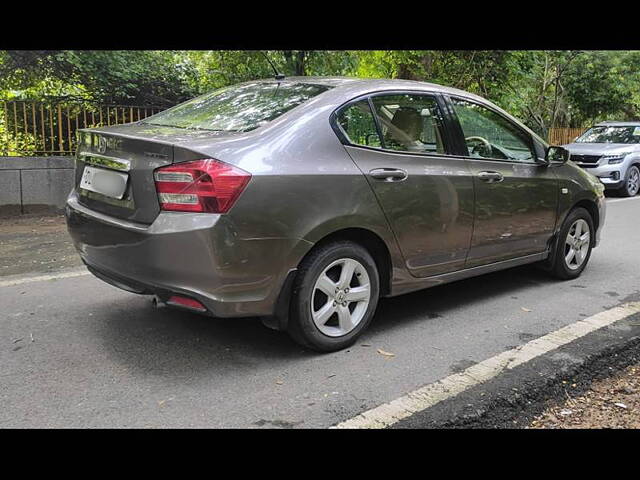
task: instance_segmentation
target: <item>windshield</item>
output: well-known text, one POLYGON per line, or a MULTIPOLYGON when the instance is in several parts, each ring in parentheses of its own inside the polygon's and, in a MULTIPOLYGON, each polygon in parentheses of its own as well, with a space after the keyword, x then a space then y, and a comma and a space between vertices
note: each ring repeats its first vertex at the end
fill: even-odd
POLYGON ((183 103, 146 119, 143 123, 181 128, 220 131, 247 131, 257 128, 332 87, 324 85, 297 83, 257 83, 226 87, 183 103))
POLYGON ((607 143, 630 144, 636 144, 640 143, 640 126, 600 126, 598 127, 593 127, 576 139, 575 143, 607 143))

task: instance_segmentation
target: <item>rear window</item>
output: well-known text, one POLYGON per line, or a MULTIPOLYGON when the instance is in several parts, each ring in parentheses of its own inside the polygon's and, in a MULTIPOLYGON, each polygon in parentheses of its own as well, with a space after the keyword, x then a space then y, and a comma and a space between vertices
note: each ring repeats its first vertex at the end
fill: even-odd
POLYGON ((257 128, 310 99, 332 88, 331 86, 313 84, 268 82, 226 87, 183 103, 146 119, 144 123, 182 128, 217 131, 247 131, 257 128))

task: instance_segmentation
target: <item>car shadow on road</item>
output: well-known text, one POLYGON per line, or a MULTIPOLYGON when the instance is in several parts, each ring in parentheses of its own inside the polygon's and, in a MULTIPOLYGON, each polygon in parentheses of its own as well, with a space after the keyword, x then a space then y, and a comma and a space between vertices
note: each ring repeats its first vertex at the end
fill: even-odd
POLYGON ((374 322, 369 330, 371 334, 382 334, 395 328, 401 328, 412 322, 445 317, 454 309, 465 308, 472 308, 476 304, 485 303, 493 298, 508 295, 516 298, 520 290, 530 290, 538 286, 543 287, 557 281, 544 272, 532 265, 523 266, 471 278, 419 291, 409 294, 381 300, 374 322))
MULTIPOLYGON (((264 367, 265 362, 283 369, 293 361, 321 359, 324 355, 306 350, 292 342, 286 334, 266 329, 257 318, 217 319, 168 308, 154 309, 150 301, 132 295, 128 300, 114 307, 106 302, 92 317, 95 332, 115 361, 129 370, 184 379, 200 375, 236 375, 254 372, 264 367)), ((378 313, 363 340, 370 343, 395 329, 408 327, 415 322, 427 322, 447 315, 455 308, 468 308, 497 296, 506 295, 516 296, 518 291, 546 285, 554 281, 542 272, 529 265, 461 281, 393 298, 381 300, 378 313)), ((343 355, 344 351, 329 355, 343 355)))

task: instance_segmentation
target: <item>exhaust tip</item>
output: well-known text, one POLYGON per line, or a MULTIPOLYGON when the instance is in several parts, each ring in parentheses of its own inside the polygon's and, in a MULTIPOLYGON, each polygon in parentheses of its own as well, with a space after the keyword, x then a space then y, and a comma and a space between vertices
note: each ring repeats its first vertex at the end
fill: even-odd
POLYGON ((154 295, 152 299, 152 303, 153 307, 159 309, 164 308, 168 305, 160 299, 157 295, 154 295))

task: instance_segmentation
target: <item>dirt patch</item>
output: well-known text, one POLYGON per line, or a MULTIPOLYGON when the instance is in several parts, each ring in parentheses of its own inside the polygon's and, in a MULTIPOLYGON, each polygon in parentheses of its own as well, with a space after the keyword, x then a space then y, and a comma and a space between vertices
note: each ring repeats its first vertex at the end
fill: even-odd
POLYGON ((79 267, 82 263, 75 249, 67 232, 65 220, 63 215, 47 216, 36 216, 31 215, 0 219, 0 277, 5 276, 32 273, 45 273, 79 267))
MULTIPOLYGON (((640 428, 640 363, 628 367, 614 376, 596 381, 592 384, 590 389, 580 396, 573 397, 568 393, 566 401, 557 403, 551 406, 533 420, 529 428, 545 429, 554 428, 560 429, 583 428, 640 428)), ((578 386, 565 381, 569 390, 578 386)))

